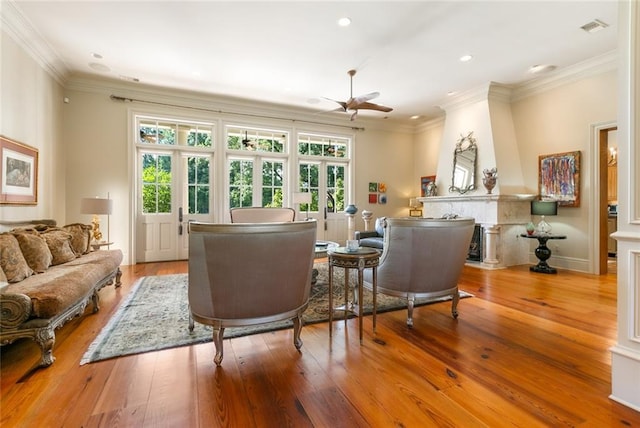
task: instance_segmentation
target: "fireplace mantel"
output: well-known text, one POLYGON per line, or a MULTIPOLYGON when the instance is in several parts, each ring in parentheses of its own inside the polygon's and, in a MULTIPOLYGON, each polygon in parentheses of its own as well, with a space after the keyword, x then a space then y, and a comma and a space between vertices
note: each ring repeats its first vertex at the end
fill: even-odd
POLYGON ((483 261, 474 265, 485 268, 501 268, 514 265, 529 263, 529 245, 527 241, 519 236, 524 230, 525 225, 531 220, 530 209, 530 202, 536 195, 524 194, 511 195, 493 194, 485 194, 483 195, 460 195, 425 197, 419 198, 423 205, 423 217, 429 217, 438 218, 448 214, 454 214, 461 217, 473 217, 477 223, 483 227, 484 235, 483 261))

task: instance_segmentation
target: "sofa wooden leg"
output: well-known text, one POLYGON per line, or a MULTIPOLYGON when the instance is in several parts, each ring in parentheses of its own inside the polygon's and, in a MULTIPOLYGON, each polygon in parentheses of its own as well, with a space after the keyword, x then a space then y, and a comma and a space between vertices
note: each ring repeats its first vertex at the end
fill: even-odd
POLYGON ((51 365, 56 360, 52 353, 53 347, 55 343, 55 334, 52 328, 43 328, 37 330, 35 340, 39 346, 41 350, 41 359, 39 365, 43 367, 47 367, 51 365))
POLYGON ((118 267, 115 278, 115 285, 114 283, 115 288, 119 288, 121 285, 121 280, 122 272, 120 268, 121 267, 118 267))

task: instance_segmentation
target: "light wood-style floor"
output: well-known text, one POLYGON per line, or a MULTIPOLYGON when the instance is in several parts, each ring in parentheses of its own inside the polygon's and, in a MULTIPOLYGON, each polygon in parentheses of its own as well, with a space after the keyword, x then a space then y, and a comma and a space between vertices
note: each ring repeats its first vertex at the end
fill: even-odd
POLYGON ((288 427, 503 427, 550 427, 640 427, 640 414, 611 400, 610 348, 616 341, 616 275, 594 276, 561 270, 557 275, 531 274, 526 266, 490 271, 467 267, 459 287, 476 295, 460 302, 458 320, 451 319, 449 302, 416 308, 414 329, 406 328, 404 311, 379 314, 377 334, 373 334, 370 316, 365 319, 365 343, 359 346, 356 320, 335 322, 333 341, 329 340, 327 323, 305 326, 302 332, 304 343, 300 353, 293 347, 291 331, 282 331, 226 340, 223 367, 215 368, 213 343, 142 354, 79 366, 80 358, 136 281, 141 276, 186 272, 184 261, 125 266, 122 289, 105 288, 101 292, 102 311, 73 320, 58 331, 54 354, 58 360, 48 369, 32 370, 40 352, 32 341, 21 341, 1 348, 1 427, 288 427))

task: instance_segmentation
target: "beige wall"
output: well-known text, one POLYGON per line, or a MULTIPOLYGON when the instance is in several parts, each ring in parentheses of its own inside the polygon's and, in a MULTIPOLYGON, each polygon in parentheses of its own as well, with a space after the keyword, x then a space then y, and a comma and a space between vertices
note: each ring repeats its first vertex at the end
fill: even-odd
POLYGON ((559 87, 526 97, 512 103, 512 112, 519 149, 522 170, 527 192, 538 194, 538 155, 572 151, 581 151, 580 192, 580 208, 559 208, 558 216, 549 220, 555 232, 568 235, 567 241, 556 241, 552 250, 555 257, 559 257, 563 264, 559 266, 583 270, 587 270, 591 246, 589 242, 589 214, 591 205, 598 203, 590 197, 594 190, 592 186, 594 175, 593 169, 592 126, 606 122, 616 122, 617 112, 617 71, 610 71, 563 85, 559 87))
POLYGON ((3 31, 0 31, 0 95, 0 135, 38 149, 39 160, 38 201, 37 205, 20 206, 12 205, 0 205, 0 220, 18 220, 48 218, 63 220, 65 215, 64 204, 59 202, 65 200, 64 161, 62 150, 62 87, 30 56, 3 31))

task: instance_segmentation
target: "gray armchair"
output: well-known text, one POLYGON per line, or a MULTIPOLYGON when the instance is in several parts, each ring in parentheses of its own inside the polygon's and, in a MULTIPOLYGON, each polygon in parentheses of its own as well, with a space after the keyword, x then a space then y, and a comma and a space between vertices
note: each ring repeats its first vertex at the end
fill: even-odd
POLYGON ((374 248, 382 250, 383 246, 384 236, 386 224, 386 217, 380 217, 375 220, 375 225, 374 230, 370 231, 355 231, 355 239, 359 241, 359 245, 363 247, 367 247, 374 248))
POLYGON ((239 207, 230 209, 231 223, 255 223, 278 222, 291 222, 295 220, 295 210, 287 207, 239 207))
POLYGON ((223 358, 223 335, 226 327, 236 327, 292 319, 294 327, 293 342, 297 350, 303 345, 300 336, 302 325, 302 314, 308 305, 314 256, 317 225, 315 221, 251 224, 209 224, 193 222, 189 226, 189 269, 188 294, 191 316, 197 322, 213 326, 213 338, 216 349, 215 362, 219 367, 223 358))
MULTIPOLYGON (((436 298, 452 295, 452 314, 454 318, 458 316, 457 305, 459 300, 458 281, 466 259, 476 220, 469 218, 445 219, 387 218, 384 239, 384 248, 377 271, 377 289, 379 293, 406 298, 408 302, 407 326, 413 326, 413 310, 415 298, 436 298)), ((372 290, 372 270, 364 270, 364 286, 372 290)))

